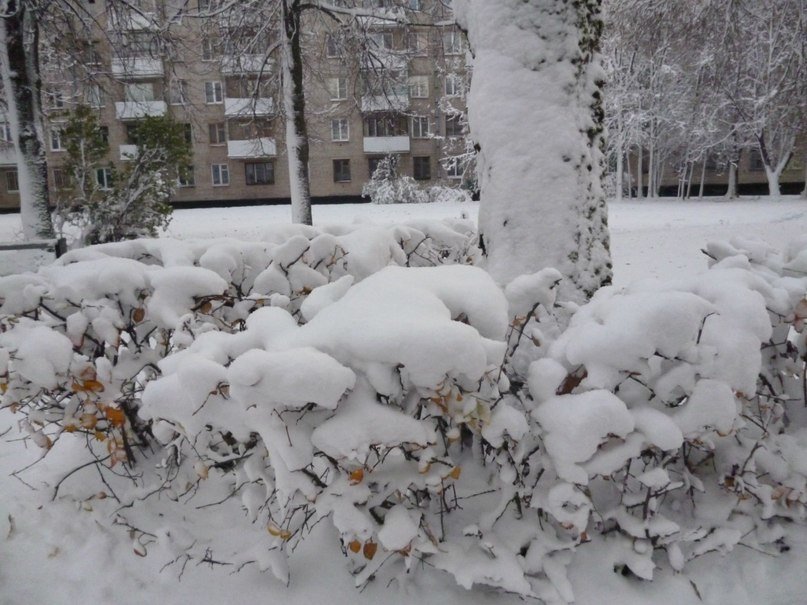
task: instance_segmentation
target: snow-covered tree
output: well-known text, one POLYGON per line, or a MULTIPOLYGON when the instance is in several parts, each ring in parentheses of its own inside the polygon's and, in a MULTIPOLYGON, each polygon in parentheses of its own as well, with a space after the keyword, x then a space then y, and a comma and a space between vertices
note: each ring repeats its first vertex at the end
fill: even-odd
POLYGON ((94 112, 86 107, 79 107, 71 116, 64 131, 63 136, 68 154, 66 168, 73 184, 64 199, 60 200, 58 213, 61 219, 81 228, 80 242, 86 245, 153 235, 170 221, 171 208, 169 201, 185 166, 189 164, 190 152, 183 126, 168 117, 147 117, 140 120, 132 131, 137 144, 134 153, 118 168, 104 160, 109 148, 94 112))
POLYGON ((601 185, 603 129, 602 92, 603 76, 598 53, 601 27, 598 1, 573 2, 564 0, 464 0, 455 6, 458 23, 467 30, 473 56, 473 78, 468 102, 471 136, 480 147, 478 174, 481 194, 480 240, 487 257, 488 270, 503 284, 519 275, 554 266, 570 279, 564 281, 567 295, 582 302, 611 279, 606 203, 601 185))
POLYGON ((39 70, 39 52, 40 36, 39 23, 41 8, 28 0, 4 0, 0 5, 0 75, 4 92, 7 117, 17 152, 17 161, 20 195, 20 206, 23 234, 26 239, 49 238, 53 236, 49 207, 45 135, 42 113, 41 93, 42 85, 39 70))

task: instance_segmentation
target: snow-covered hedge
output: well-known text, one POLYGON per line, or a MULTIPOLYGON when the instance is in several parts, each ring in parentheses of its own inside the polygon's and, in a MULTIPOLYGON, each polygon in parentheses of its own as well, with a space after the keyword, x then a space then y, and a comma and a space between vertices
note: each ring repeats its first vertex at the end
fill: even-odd
POLYGON ((555 299, 561 274, 551 269, 520 277, 501 290, 475 262, 474 233, 464 224, 426 223, 393 228, 363 227, 325 232, 299 227, 276 231, 263 243, 141 240, 80 250, 36 274, 0 279, 4 405, 24 415, 21 425, 45 451, 66 433, 78 433, 106 469, 122 462, 157 474, 133 476, 138 488, 118 498, 125 505, 159 492, 181 501, 209 487, 222 503, 238 500, 257 529, 255 542, 217 556, 235 565, 255 563, 288 582, 287 558, 318 522, 332 524, 358 586, 381 576, 403 579, 432 568, 449 573, 463 586, 484 585, 557 603, 574 600, 566 572, 579 548, 600 548, 600 561, 649 580, 658 566, 681 571, 686 562, 710 551, 728 552, 738 541, 762 550, 783 548, 787 522, 804 520, 807 497, 807 417, 804 394, 807 240, 781 254, 751 241, 710 245, 713 268, 696 278, 603 289, 581 309, 555 299))

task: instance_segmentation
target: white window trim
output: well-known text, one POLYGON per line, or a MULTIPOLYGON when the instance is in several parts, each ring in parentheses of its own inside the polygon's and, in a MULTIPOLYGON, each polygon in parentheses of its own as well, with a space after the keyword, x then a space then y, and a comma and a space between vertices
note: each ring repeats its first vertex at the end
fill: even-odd
POLYGON ((429 98, 429 85, 428 76, 411 76, 409 79, 409 85, 410 97, 414 99, 425 99, 429 98))
POLYGON ((426 139, 431 138, 431 125, 428 116, 411 116, 410 130, 412 139, 426 139), (415 127, 416 119, 419 123, 421 119, 426 121, 426 133, 416 134, 416 129, 415 127))
POLYGON ((99 190, 106 191, 111 190, 110 182, 110 169, 102 167, 103 168, 97 168, 95 172, 95 179, 98 186, 99 190), (104 176, 104 183, 101 183, 98 178, 99 172, 103 172, 104 176))
POLYGON ((342 101, 347 100, 347 78, 343 77, 337 77, 329 79, 331 83, 335 82, 337 86, 329 86, 329 95, 331 101, 342 101), (344 86, 340 85, 344 82, 344 86))
POLYGON ((62 140, 62 133, 61 126, 52 125, 50 132, 49 143, 50 151, 55 152, 61 152, 65 151, 62 140), (55 147, 54 143, 59 144, 55 147))
POLYGON ((224 95, 223 86, 221 81, 206 81, 204 84, 205 104, 212 105, 223 104, 224 95), (211 89, 213 92, 213 101, 208 100, 208 85, 211 85, 211 89), (218 90, 218 95, 216 95, 216 90, 218 90))
POLYGON ((230 181, 229 164, 226 163, 222 164, 211 164, 211 178, 212 186, 217 187, 224 187, 230 185, 230 181), (219 179, 220 183, 215 183, 216 179, 215 175, 218 167, 219 179), (225 172, 227 177, 225 183, 222 176, 225 172), (222 166, 225 169, 222 172, 222 166))
POLYGON ((348 118, 336 118, 331 120, 331 136, 332 142, 349 142, 350 138, 350 126, 348 118), (334 136, 336 132, 334 128, 336 123, 340 123, 339 132, 340 137, 338 138, 334 136), (344 134, 340 124, 344 123, 344 134))

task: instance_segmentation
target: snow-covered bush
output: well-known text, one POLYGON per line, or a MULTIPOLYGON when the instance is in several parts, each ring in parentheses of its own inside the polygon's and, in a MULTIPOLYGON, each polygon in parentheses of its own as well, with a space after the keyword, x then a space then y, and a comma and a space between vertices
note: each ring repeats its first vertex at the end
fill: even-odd
POLYGON ((98 459, 134 462, 136 446, 145 446, 151 429, 136 417, 144 384, 158 374, 157 363, 171 353, 185 348, 206 331, 239 332, 252 311, 265 305, 285 308, 300 321, 308 314, 349 286, 388 265, 425 266, 449 262, 472 262, 474 251, 472 229, 460 221, 385 228, 365 227, 335 235, 300 226, 294 234, 277 232, 268 236, 276 243, 253 243, 232 241, 178 242, 167 240, 134 240, 75 250, 39 272, 0 278, 0 363, 2 406, 25 415, 23 426, 39 446, 48 449, 67 432, 82 436, 98 459), (309 301, 311 291, 332 282, 309 301))
POLYGON ((389 155, 380 160, 369 181, 363 186, 362 197, 369 197, 372 203, 379 204, 406 203, 422 203, 431 201, 428 193, 420 188, 418 184, 412 177, 399 174, 397 167, 399 162, 399 155, 389 155))
MULTIPOLYGON (((216 554, 235 567, 253 563, 288 582, 287 559, 318 523, 333 526, 334 551, 345 555, 358 586, 377 578, 407 580, 433 568, 449 573, 463 586, 485 585, 550 602, 571 602, 574 597, 567 573, 579 548, 601 548, 598 560, 647 580, 658 567, 679 571, 691 560, 711 551, 727 552, 739 542, 763 550, 784 548, 785 523, 805 519, 807 416, 804 397, 807 242, 797 242, 782 255, 752 241, 710 245, 713 268, 696 278, 603 289, 583 308, 556 300, 561 274, 552 268, 514 279, 503 291, 474 263, 473 233, 462 223, 423 223, 390 228, 362 227, 324 232, 302 225, 275 230, 261 243, 138 240, 75 251, 40 273, 0 279, 4 331, 0 336, 5 372, 3 405, 24 414, 22 425, 45 451, 68 431, 84 437, 103 476, 115 462, 138 463, 134 489, 114 495, 143 529, 167 537, 143 500, 160 493, 179 503, 207 493, 206 507, 239 504, 256 528, 254 541, 216 554)), ((193 539, 174 545, 182 557, 209 560, 209 544, 194 552, 193 539)))

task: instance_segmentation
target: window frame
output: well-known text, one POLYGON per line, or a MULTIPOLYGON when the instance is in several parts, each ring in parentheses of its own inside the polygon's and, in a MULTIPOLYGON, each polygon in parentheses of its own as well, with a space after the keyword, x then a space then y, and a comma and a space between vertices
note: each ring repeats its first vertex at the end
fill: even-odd
POLYGON ((328 90, 330 101, 334 102, 347 100, 347 78, 344 76, 334 77, 328 79, 328 90), (337 86, 333 86, 334 82, 337 86))
POLYGON ((273 160, 264 160, 266 161, 254 162, 244 162, 245 176, 245 182, 247 186, 258 186, 275 185, 275 168, 273 160), (264 176, 266 180, 258 180, 258 170, 259 165, 265 172, 264 176), (250 168, 252 168, 252 173, 250 176, 250 168))
POLYGON ((228 139, 227 126, 226 122, 216 122, 208 124, 208 136, 209 145, 214 146, 226 145, 228 139), (212 136, 215 131, 216 137, 212 136))
POLYGON ((100 167, 95 169, 95 180, 99 190, 103 191, 107 191, 112 189, 111 177, 111 172, 110 168, 106 167, 100 167), (103 174, 103 179, 98 177, 103 174))
POLYGON ((432 179, 431 172, 431 156, 413 156, 413 179, 420 181, 427 181, 432 179), (423 160, 425 160, 425 166, 427 169, 424 174, 422 170, 424 164, 423 160))
POLYGON ((213 187, 224 187, 230 185, 230 180, 229 163, 213 163, 211 166, 211 182, 213 187))
POLYGON ((224 100, 224 90, 222 82, 219 80, 204 81, 205 97, 205 105, 214 105, 223 104, 224 100), (212 92, 212 96, 208 94, 212 92))
POLYGON ((414 139, 426 139, 431 138, 431 134, 430 121, 428 116, 414 115, 410 117, 411 124, 410 125, 410 136, 414 139), (425 133, 422 130, 424 123, 426 128, 425 133))
POLYGON ((333 118, 331 121, 331 142, 349 142, 350 138, 350 126, 348 118, 333 118), (338 130, 338 137, 336 128, 337 124, 339 125, 338 130))
POLYGON ((9 193, 19 193, 19 174, 17 169, 13 169, 5 171, 6 177, 6 191, 9 193), (11 188, 12 181, 16 184, 16 188, 11 188))
POLYGON ((348 183, 352 181, 352 176, 351 172, 350 159, 332 159, 333 173, 333 179, 334 183, 348 183))

